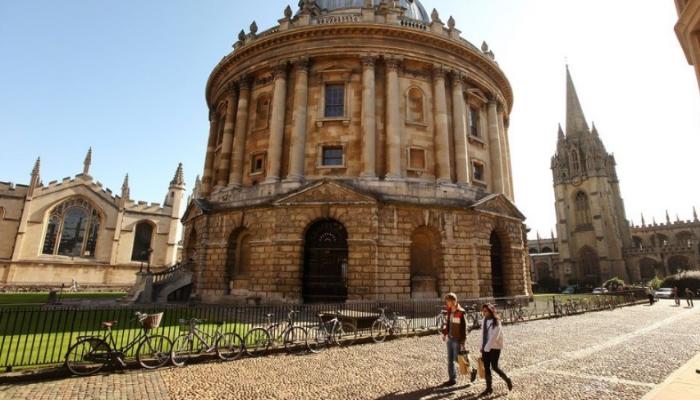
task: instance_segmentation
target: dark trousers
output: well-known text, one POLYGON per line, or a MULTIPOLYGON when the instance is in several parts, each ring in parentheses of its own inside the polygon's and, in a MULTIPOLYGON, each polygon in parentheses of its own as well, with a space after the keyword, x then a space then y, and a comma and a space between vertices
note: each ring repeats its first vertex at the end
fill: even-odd
POLYGON ((649 294, 648 297, 650 305, 653 305, 654 303, 654 296, 653 294, 649 294))
POLYGON ((506 383, 509 379, 505 372, 500 369, 498 364, 500 356, 501 350, 499 349, 493 349, 488 352, 482 352, 482 354, 485 370, 486 378, 485 376, 487 389, 492 389, 492 370, 496 372, 506 383))

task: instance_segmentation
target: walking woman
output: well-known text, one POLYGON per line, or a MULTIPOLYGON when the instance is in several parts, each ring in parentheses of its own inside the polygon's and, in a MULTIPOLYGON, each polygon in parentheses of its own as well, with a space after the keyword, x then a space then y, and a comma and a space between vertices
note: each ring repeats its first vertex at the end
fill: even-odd
POLYGON ((493 393, 492 386, 492 370, 496 372, 506 383, 509 391, 513 388, 512 380, 500 369, 498 364, 500 356, 504 343, 503 333, 500 319, 497 314, 494 305, 488 304, 484 304, 482 308, 482 314, 484 318, 482 330, 482 356, 484 364, 486 376, 486 389, 482 392, 480 396, 486 396, 493 393))

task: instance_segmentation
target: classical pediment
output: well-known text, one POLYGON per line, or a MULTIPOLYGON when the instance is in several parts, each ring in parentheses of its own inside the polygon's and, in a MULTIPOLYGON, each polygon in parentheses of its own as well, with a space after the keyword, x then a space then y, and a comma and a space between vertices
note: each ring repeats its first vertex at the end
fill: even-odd
POLYGON ((478 201, 471 206, 473 210, 491 213, 521 220, 525 220, 526 217, 521 213, 513 203, 502 194, 492 194, 478 201))
POLYGON ((331 181, 324 181, 302 188, 297 191, 285 196, 273 203, 276 205, 293 205, 316 204, 372 204, 376 203, 376 199, 370 195, 360 192, 355 189, 340 183, 331 181))

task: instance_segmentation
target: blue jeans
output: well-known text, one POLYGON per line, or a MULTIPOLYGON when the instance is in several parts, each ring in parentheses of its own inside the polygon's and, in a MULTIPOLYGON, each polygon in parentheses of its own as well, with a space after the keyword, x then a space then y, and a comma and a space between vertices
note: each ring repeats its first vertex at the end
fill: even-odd
POLYGON ((458 340, 449 338, 446 343, 447 347, 448 374, 450 381, 456 381, 457 373, 455 364, 460 350, 460 344, 458 340))

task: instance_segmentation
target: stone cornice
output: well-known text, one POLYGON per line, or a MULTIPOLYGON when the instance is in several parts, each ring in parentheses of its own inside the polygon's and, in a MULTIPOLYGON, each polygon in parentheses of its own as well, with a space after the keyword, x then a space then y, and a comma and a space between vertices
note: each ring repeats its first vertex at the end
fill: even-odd
MULTIPOLYGON (((276 32, 240 47, 224 58, 213 70, 207 83, 206 96, 208 102, 218 95, 221 80, 243 73, 253 73, 256 69, 267 67, 258 63, 247 65, 246 61, 251 60, 269 50, 287 46, 293 52, 290 42, 309 40, 315 40, 319 45, 317 49, 305 49, 308 57, 337 54, 346 56, 355 54, 358 58, 367 53, 367 47, 363 48, 358 47, 357 51, 336 49, 321 46, 323 40, 341 35, 356 35, 360 38, 373 37, 413 42, 424 48, 433 47, 436 52, 447 52, 459 56, 465 63, 446 63, 445 68, 461 70, 466 73, 471 81, 489 91, 497 92, 504 97, 503 102, 508 105, 508 109, 512 110, 513 95, 511 86, 505 75, 496 63, 465 42, 421 30, 415 30, 393 25, 366 23, 353 23, 350 24, 314 25, 276 32), (473 70, 465 70, 465 67, 475 68, 478 73, 473 70)), ((390 55, 397 52, 396 47, 382 46, 374 46, 373 53, 390 55)), ((413 56, 409 58, 421 62, 430 63, 432 59, 413 56)))

